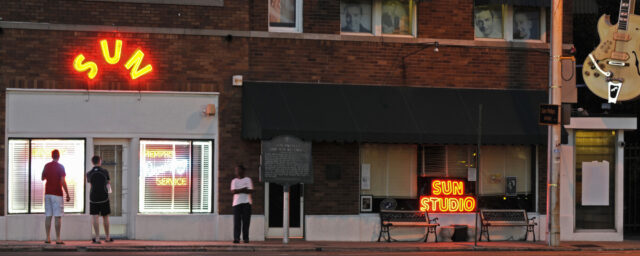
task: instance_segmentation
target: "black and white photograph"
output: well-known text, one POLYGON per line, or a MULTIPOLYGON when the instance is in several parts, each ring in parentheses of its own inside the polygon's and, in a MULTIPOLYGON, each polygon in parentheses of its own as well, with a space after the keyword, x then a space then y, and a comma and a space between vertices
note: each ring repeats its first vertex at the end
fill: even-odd
POLYGON ((511 176, 507 176, 505 179, 505 195, 508 196, 516 196, 517 194, 517 177, 511 176))
POLYGON ((372 6, 370 0, 354 0, 350 1, 341 1, 340 5, 341 15, 341 32, 367 33, 371 33, 372 21, 372 6))
POLYGON ((540 9, 538 8, 514 7, 513 28, 513 39, 532 40, 540 40, 540 9))
POLYGON ((483 5, 479 6, 476 6, 474 12, 475 38, 494 38, 499 39, 503 38, 502 13, 502 7, 499 5, 483 5))
POLYGON ((372 201, 373 199, 371 195, 361 195, 360 200, 360 204, 361 212, 372 212, 372 201))
POLYGON ((410 35, 412 31, 411 24, 411 14, 410 1, 392 0, 388 1, 382 1, 382 15, 381 19, 382 27, 382 33, 387 34, 391 34, 410 35))

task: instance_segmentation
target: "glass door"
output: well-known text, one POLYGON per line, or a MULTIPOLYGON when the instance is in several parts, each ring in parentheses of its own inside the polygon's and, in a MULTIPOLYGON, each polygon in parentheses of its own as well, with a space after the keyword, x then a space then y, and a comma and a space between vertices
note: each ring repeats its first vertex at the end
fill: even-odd
POLYGON ((575 173, 575 230, 585 230, 608 229, 615 230, 615 198, 616 186, 615 182, 616 172, 616 142, 617 140, 616 131, 608 130, 603 131, 583 130, 577 130, 575 134, 575 164, 576 168, 575 173))
MULTIPOLYGON (((126 181, 123 177, 126 177, 128 169, 128 160, 127 162, 129 140, 99 139, 94 139, 94 155, 100 156, 102 160, 102 167, 106 169, 109 174, 112 192, 109 196, 111 209, 110 222, 111 237, 122 238, 127 238, 127 199, 128 191, 126 181)), ((104 230, 101 230, 101 234, 104 234, 104 230)), ((88 165, 90 169, 92 165, 88 165)))
MULTIPOLYGON (((283 186, 272 183, 266 183, 266 219, 267 231, 266 238, 283 238, 283 186)), ((303 185, 301 184, 291 185, 289 195, 290 199, 289 210, 289 238, 303 238, 303 225, 304 221, 303 208, 303 185)))

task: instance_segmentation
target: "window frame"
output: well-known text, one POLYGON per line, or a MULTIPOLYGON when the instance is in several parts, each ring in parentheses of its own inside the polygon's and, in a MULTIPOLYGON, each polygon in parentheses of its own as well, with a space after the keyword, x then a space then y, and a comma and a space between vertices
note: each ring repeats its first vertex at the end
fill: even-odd
MULTIPOLYGON (((339 27, 340 35, 355 36, 366 36, 398 38, 417 38, 417 5, 418 7, 417 1, 413 0, 409 0, 411 5, 413 5, 412 11, 410 19, 411 25, 411 32, 409 35, 395 34, 388 34, 382 33, 382 2, 385 0, 371 0, 371 16, 371 33, 361 32, 343 32, 341 24, 342 24, 342 8, 340 8, 340 20, 339 27)), ((342 2, 340 0, 340 5, 342 2)))
POLYGON ((546 37, 547 39, 546 8, 544 7, 538 7, 540 10, 540 25, 540 39, 514 39, 513 34, 513 21, 515 12, 514 11, 514 5, 505 4, 501 4, 502 18, 503 38, 491 38, 477 37, 475 31, 475 10, 477 6, 474 3, 473 20, 473 28, 474 40, 483 41, 510 41, 514 42, 537 43, 547 43, 546 37))
POLYGON ((268 9, 267 10, 267 23, 269 32, 292 33, 303 33, 303 0, 294 0, 296 5, 295 14, 295 27, 285 27, 271 26, 270 16, 269 14, 271 10, 271 6, 270 4, 271 0, 267 0, 268 9))
POLYGON ((43 214, 45 212, 33 212, 31 205, 32 196, 31 187, 33 180, 31 179, 32 175, 32 140, 82 140, 84 145, 83 149, 84 153, 83 160, 83 176, 82 194, 82 210, 80 211, 68 212, 63 209, 63 214, 86 214, 86 202, 87 198, 85 194, 87 190, 86 178, 87 162, 87 139, 79 137, 8 137, 6 147, 5 145, 6 157, 6 161, 5 166, 6 170, 5 175, 6 173, 6 192, 5 213, 8 215, 20 215, 43 214), (28 186, 29 186, 27 198, 27 212, 14 213, 10 212, 10 176, 9 161, 10 163, 9 154, 9 142, 12 140, 27 140, 29 145, 29 151, 28 176, 29 182, 28 186))
POLYGON ((174 138, 140 138, 138 142, 138 160, 139 164, 138 169, 138 179, 142 173, 142 171, 140 167, 143 162, 141 158, 142 147, 140 146, 143 141, 185 141, 189 142, 190 150, 191 154, 189 159, 190 175, 189 185, 193 187, 193 174, 194 170, 193 161, 194 153, 193 155, 194 142, 211 142, 210 155, 210 173, 208 179, 210 183, 210 194, 208 199, 210 207, 209 211, 206 212, 194 211, 193 204, 193 193, 196 192, 192 189, 189 195, 189 212, 150 211, 142 212, 142 200, 139 199, 145 195, 141 191, 144 184, 138 181, 138 214, 145 215, 203 215, 215 213, 216 208, 215 201, 216 190, 215 177, 215 159, 216 161, 215 152, 215 139, 196 139, 190 138, 186 139, 174 138))

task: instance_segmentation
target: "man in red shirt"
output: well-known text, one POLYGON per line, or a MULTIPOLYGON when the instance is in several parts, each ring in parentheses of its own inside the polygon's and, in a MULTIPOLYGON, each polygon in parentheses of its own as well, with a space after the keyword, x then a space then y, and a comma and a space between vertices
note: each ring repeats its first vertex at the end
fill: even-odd
POLYGON ((45 222, 46 238, 45 243, 51 243, 50 234, 52 216, 55 216, 56 244, 64 244, 60 237, 61 221, 61 217, 63 213, 63 209, 64 205, 63 200, 63 195, 62 188, 66 194, 66 201, 69 202, 70 198, 65 178, 66 175, 64 167, 58 162, 60 155, 59 151, 56 149, 52 151, 52 161, 46 164, 42 173, 42 181, 46 180, 45 193, 45 222))

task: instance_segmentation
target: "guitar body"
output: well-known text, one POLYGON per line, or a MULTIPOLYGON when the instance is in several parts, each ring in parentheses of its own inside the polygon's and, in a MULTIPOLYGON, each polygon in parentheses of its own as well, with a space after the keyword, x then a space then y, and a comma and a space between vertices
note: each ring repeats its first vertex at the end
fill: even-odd
POLYGON ((617 98, 618 101, 632 100, 640 95, 640 16, 630 14, 628 17, 627 27, 626 31, 619 30, 620 21, 617 25, 611 25, 609 15, 604 15, 599 19, 597 27, 600 40, 598 47, 591 53, 597 63, 593 63, 591 58, 587 57, 583 65, 583 70, 582 74, 587 87, 596 95, 604 99, 609 99, 609 92, 608 81, 620 82, 623 84, 617 98), (598 71, 595 65, 597 65, 603 70, 613 73, 609 78, 598 71))

